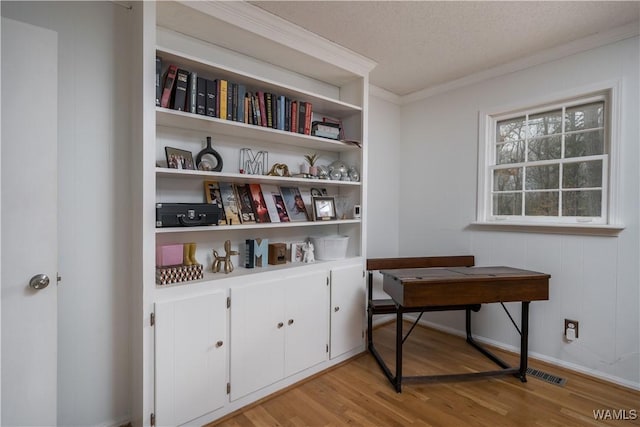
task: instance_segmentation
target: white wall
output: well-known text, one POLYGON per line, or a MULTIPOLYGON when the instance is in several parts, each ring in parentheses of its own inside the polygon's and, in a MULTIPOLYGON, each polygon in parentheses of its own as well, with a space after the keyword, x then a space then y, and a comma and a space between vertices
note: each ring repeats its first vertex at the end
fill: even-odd
MULTIPOLYGON (((549 301, 532 303, 531 309, 530 355, 610 379, 640 389, 639 262, 640 255, 639 206, 639 86, 639 41, 636 37, 430 97, 401 107, 402 134, 399 229, 400 254, 404 256, 425 255, 474 254, 478 265, 508 265, 546 272, 552 275, 549 301), (621 216, 626 228, 618 237, 605 237, 486 231, 469 228, 469 224, 475 220, 477 173, 478 112, 531 99, 540 99, 566 90, 613 79, 622 81, 621 172, 621 216), (580 321, 580 339, 572 343, 564 342, 562 337, 564 317, 580 321)), ((520 342, 506 315, 498 305, 485 307, 475 317, 475 333, 497 344, 517 349, 520 342)), ((460 331, 464 328, 462 316, 456 313, 431 313, 427 320, 460 331)), ((508 304, 509 309, 519 319, 520 304, 508 304)), ((379 106, 372 104, 372 117, 379 106)), ((373 223, 377 215, 369 215, 373 223)))
POLYGON ((118 425, 129 419, 129 318, 128 301, 130 276, 129 153, 130 136, 129 83, 131 79, 129 58, 130 10, 110 2, 3 2, 1 6, 3 16, 51 29, 59 33, 59 234, 60 238, 59 263, 62 280, 59 286, 58 389, 58 425, 118 425))

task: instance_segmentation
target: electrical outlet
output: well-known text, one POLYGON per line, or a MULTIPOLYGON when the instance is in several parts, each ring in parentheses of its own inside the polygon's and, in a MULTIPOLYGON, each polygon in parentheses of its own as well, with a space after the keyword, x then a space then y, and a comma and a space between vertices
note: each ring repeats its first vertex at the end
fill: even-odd
POLYGON ((564 319, 564 337, 571 341, 578 338, 579 334, 579 322, 575 320, 568 319, 564 319))

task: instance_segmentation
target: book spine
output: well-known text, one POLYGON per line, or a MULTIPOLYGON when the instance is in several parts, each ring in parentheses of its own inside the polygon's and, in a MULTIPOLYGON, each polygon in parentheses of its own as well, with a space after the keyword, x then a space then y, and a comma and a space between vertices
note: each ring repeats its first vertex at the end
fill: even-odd
POLYGON ((259 105, 260 117, 260 125, 264 127, 268 126, 267 125, 266 109, 265 105, 264 92, 259 91, 256 95, 257 95, 259 105))
POLYGON ((305 105, 306 109, 305 113, 304 132, 302 132, 306 135, 310 135, 312 116, 312 105, 310 102, 306 102, 305 105))
POLYGON ((302 134, 304 134, 304 128, 306 116, 306 103, 302 101, 300 101, 298 105, 298 123, 296 132, 302 134))
POLYGON ((173 109, 180 111, 185 111, 185 107, 187 104, 187 96, 188 84, 189 72, 182 69, 178 69, 177 72, 175 86, 175 93, 173 105, 173 109))
POLYGON ((284 123, 284 130, 286 131, 290 131, 291 127, 291 99, 287 97, 285 99, 285 108, 284 112, 285 116, 284 123))
POLYGON ((190 105, 189 112, 196 114, 197 112, 197 98, 198 94, 197 89, 197 72, 191 72, 189 78, 189 103, 190 105))
POLYGON ((297 105, 297 101, 292 101, 291 104, 291 127, 290 131, 295 133, 296 131, 297 133, 298 114, 297 105))
POLYGON ((237 116, 237 120, 241 122, 246 123, 246 117, 245 113, 246 109, 246 88, 243 84, 238 84, 238 95, 237 97, 238 101, 237 116))
POLYGON ((207 80, 201 77, 197 77, 197 84, 196 107, 196 113, 202 115, 206 115, 207 90, 207 80))
POLYGON ((265 107, 267 115, 267 119, 266 126, 272 128, 273 126, 273 114, 272 101, 273 95, 270 93, 265 93, 265 107))
POLYGON ((277 95, 271 93, 272 118, 272 128, 277 129, 277 120, 278 116, 277 109, 277 95))
POLYGON ((237 84, 233 83, 228 83, 227 107, 227 120, 237 121, 237 84))
POLYGON ((164 78, 164 82, 163 89, 160 106, 165 108, 169 108, 177 71, 177 67, 171 63, 168 68, 164 78))
POLYGON ((162 64, 162 60, 160 57, 156 56, 156 63, 155 61, 156 67, 155 81, 156 87, 156 106, 161 106, 162 91, 163 93, 161 81, 162 64))
POLYGON ((278 112, 277 129, 282 130, 284 130, 285 126, 285 97, 282 95, 278 97, 277 107, 278 105, 277 112, 278 112))
POLYGON ((219 101, 218 118, 223 119, 227 119, 228 97, 228 83, 226 80, 218 79, 220 87, 219 95, 218 97, 219 101))
POLYGON ((261 121, 258 97, 257 95, 252 95, 253 116, 254 121, 254 125, 259 126, 261 126, 261 121))
POLYGON ((243 121, 244 123, 249 124, 251 123, 250 118, 250 98, 245 93, 245 97, 243 99, 243 109, 244 107, 243 121))
POLYGON ((206 94, 205 107, 207 116, 216 117, 217 113, 217 81, 207 79, 205 80, 206 94))

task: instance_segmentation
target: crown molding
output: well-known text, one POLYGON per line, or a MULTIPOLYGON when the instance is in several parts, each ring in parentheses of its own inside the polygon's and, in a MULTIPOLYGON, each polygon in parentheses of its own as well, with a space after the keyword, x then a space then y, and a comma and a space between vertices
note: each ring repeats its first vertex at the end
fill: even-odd
POLYGON ((439 85, 406 95, 401 96, 401 105, 407 105, 445 92, 507 74, 563 58, 575 54, 600 47, 640 35, 640 27, 637 22, 622 26, 558 46, 527 57, 480 72, 476 73, 439 85))
POLYGON ((290 48, 308 54, 313 51, 313 56, 318 57, 334 65, 361 76, 367 75, 377 64, 376 62, 315 34, 279 17, 243 1, 212 1, 179 1, 181 4, 222 20, 230 24, 290 48))
POLYGON ((392 103, 398 105, 402 105, 402 97, 385 89, 379 87, 371 84, 369 86, 369 95, 378 98, 392 103))

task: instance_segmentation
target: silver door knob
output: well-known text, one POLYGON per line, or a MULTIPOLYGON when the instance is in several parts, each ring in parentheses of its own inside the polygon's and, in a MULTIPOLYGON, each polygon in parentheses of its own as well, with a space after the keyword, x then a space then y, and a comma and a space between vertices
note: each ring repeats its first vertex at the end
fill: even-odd
POLYGON ((34 289, 38 290, 46 288, 49 284, 50 280, 48 276, 44 274, 39 274, 32 277, 29 282, 29 286, 34 289))

